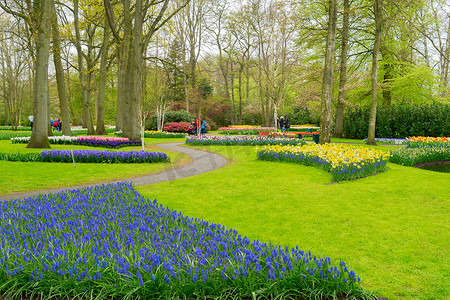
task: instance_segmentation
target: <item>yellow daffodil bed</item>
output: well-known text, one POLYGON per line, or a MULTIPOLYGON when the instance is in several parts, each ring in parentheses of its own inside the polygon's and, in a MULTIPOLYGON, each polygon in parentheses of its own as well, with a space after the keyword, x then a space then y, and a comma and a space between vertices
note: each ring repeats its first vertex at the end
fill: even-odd
POLYGON ((283 146, 279 145, 259 147, 257 149, 257 155, 259 160, 277 161, 292 162, 307 165, 317 166, 331 173, 334 181, 350 180, 363 177, 380 172, 387 171, 386 165, 390 155, 390 153, 363 147, 341 144, 335 144, 334 143, 321 145, 315 144, 309 144, 302 146, 283 146))

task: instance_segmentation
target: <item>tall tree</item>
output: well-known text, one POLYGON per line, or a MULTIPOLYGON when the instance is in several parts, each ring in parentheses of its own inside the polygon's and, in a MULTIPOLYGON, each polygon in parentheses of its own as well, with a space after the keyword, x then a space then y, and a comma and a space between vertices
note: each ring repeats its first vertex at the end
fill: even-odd
POLYGON ((0 2, 0 7, 6 12, 16 17, 24 20, 29 29, 29 34, 25 34, 28 43, 31 56, 34 58, 34 90, 33 94, 34 114, 33 130, 31 138, 27 146, 29 148, 51 148, 48 140, 49 128, 49 110, 48 106, 49 100, 48 75, 48 64, 50 47, 51 31, 52 9, 53 9, 52 0, 43 0, 41 1, 28 1, 24 3, 10 2, 0 2))
POLYGON ((349 0, 344 0, 343 22, 342 29, 342 42, 340 60, 340 73, 338 97, 338 101, 336 111, 335 128, 333 134, 334 137, 339 138, 343 138, 343 124, 345 104, 345 92, 347 77, 347 63, 348 47, 349 29, 349 25, 350 5, 349 0))
POLYGON ((337 18, 337 5, 336 0, 329 0, 328 11, 329 15, 325 62, 323 78, 322 89, 321 111, 320 128, 320 144, 329 143, 331 140, 331 129, 332 123, 331 106, 333 98, 333 73, 335 49, 336 28, 337 18))
POLYGON ((180 4, 174 3, 174 8, 170 11, 168 11, 171 0, 166 0, 160 1, 136 0, 134 7, 134 16, 132 17, 132 8, 129 0, 122 1, 124 14, 123 23, 124 33, 122 42, 116 28, 114 14, 110 0, 104 0, 105 7, 109 25, 116 40, 123 43, 125 48, 123 53, 127 55, 126 60, 126 74, 124 90, 124 105, 123 110, 127 117, 127 121, 123 123, 123 136, 133 140, 140 140, 141 117, 139 114, 141 102, 142 90, 142 78, 141 78, 144 53, 149 42, 153 35, 177 13, 188 4, 189 0, 185 0, 180 4), (146 26, 146 31, 144 34, 144 22, 146 26))
POLYGON ((0 99, 5 100, 5 122, 11 124, 13 130, 17 130, 17 126, 21 125, 20 123, 23 107, 26 100, 26 90, 30 89, 27 78, 27 71, 30 67, 30 60, 25 48, 26 47, 19 37, 25 29, 24 24, 18 19, 6 16, 0 20, 0 95, 0 99))
POLYGON ((53 8, 52 29, 52 49, 54 65, 55 65, 57 85, 58 87, 58 93, 62 120, 62 131, 63 135, 68 136, 72 135, 71 134, 69 110, 66 94, 65 82, 64 75, 64 71, 61 59, 60 38, 58 22, 57 13, 56 7, 54 1, 52 1, 53 8))
MULTIPOLYGON (((80 29, 79 20, 79 0, 74 0, 73 5, 74 20, 75 38, 74 42, 77 51, 78 65, 78 69, 80 81, 82 92, 83 116, 83 127, 86 127, 88 130, 88 135, 91 135, 95 133, 92 121, 90 106, 90 93, 88 83, 89 85, 90 81, 85 74, 84 61, 84 55, 82 50, 80 29)), ((88 67, 88 73, 92 71, 88 67)))
POLYGON ((382 0, 374 0, 373 7, 375 22, 375 37, 373 49, 372 62, 371 85, 371 103, 369 117, 369 126, 367 144, 370 145, 376 145, 375 134, 376 121, 377 101, 378 95, 377 84, 378 56, 380 48, 381 41, 382 19, 382 0))
POLYGON ((110 29, 105 16, 105 19, 102 46, 100 52, 101 57, 99 75, 99 82, 97 103, 98 107, 97 112, 97 120, 96 135, 106 135, 105 123, 104 116, 105 108, 106 84, 107 74, 108 54, 110 34, 110 29))
POLYGON ((34 91, 34 118, 32 135, 30 140, 26 147, 29 148, 50 148, 48 137, 49 116, 47 107, 49 99, 48 74, 48 68, 51 32, 51 22, 53 15, 52 13, 53 9, 52 0, 43 0, 34 3, 35 24, 36 26, 37 36, 35 44, 36 53, 34 91))

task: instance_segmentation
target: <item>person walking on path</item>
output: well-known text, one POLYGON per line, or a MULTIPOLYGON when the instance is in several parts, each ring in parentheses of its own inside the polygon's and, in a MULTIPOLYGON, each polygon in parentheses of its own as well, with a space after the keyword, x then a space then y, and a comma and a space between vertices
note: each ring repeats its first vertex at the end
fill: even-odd
POLYGON ((201 134, 205 134, 206 132, 206 128, 207 124, 205 120, 203 118, 201 125, 201 134))
POLYGON ((285 123, 285 132, 289 132, 290 126, 289 118, 287 117, 286 116, 285 123))
POLYGON ((31 124, 30 127, 31 125, 31 132, 33 130, 33 126, 34 116, 32 115, 31 114, 28 118, 31 124))
POLYGON ((279 121, 279 125, 282 133, 283 132, 284 132, 285 125, 285 121, 283 116, 281 116, 279 121))

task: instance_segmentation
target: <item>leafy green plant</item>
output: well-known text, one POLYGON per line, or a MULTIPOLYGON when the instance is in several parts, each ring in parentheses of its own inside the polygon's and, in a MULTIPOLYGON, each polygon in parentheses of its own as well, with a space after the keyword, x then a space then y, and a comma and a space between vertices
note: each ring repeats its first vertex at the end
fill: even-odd
POLYGON ((37 162, 41 161, 41 158, 39 153, 0 153, 0 160, 12 161, 31 162, 37 162))
POLYGON ((421 148, 403 148, 393 152, 391 155, 390 161, 401 165, 408 166, 412 166, 416 164, 421 163, 436 161, 450 160, 450 147, 423 147, 421 148))

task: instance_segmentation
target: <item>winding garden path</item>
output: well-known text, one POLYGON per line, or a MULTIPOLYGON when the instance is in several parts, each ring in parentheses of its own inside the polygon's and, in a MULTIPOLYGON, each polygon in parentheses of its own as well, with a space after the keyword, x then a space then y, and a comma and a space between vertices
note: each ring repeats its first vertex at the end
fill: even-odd
POLYGON ((15 199, 23 199, 41 194, 56 193, 69 189, 76 189, 95 186, 101 184, 106 184, 127 181, 137 186, 142 185, 147 185, 160 182, 174 180, 196 175, 218 169, 225 166, 228 162, 226 158, 217 154, 201 150, 180 146, 183 143, 167 143, 163 144, 158 144, 157 147, 167 150, 183 153, 191 157, 192 161, 181 166, 171 168, 158 173, 127 179, 98 183, 52 189, 27 192, 25 193, 18 193, 4 196, 0 196, 0 201, 15 199))

